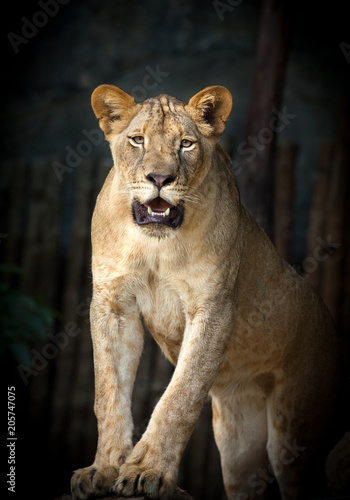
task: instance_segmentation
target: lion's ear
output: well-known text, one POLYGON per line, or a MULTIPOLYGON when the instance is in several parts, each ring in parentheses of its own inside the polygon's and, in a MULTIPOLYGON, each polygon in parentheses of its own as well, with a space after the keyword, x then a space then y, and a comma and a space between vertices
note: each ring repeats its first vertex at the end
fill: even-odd
POLYGON ((195 121, 201 133, 207 137, 211 137, 217 141, 225 127, 225 123, 229 116, 232 109, 232 97, 229 91, 224 86, 211 86, 205 88, 192 97, 186 107, 186 110, 195 121))
POLYGON ((133 115, 133 111, 136 104, 133 98, 121 89, 115 86, 104 84, 106 85, 101 85, 94 90, 91 99, 92 107, 96 116, 99 120, 101 129, 103 130, 107 140, 110 132, 120 133, 128 124, 133 115))

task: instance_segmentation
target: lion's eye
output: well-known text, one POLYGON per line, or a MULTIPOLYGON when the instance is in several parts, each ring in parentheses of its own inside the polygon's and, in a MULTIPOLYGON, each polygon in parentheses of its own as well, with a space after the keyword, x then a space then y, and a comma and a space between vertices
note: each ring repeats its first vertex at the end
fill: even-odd
POLYGON ((139 145, 144 143, 144 137, 140 135, 135 135, 137 136, 130 137, 130 140, 132 144, 139 145))
POLYGON ((183 139, 181 142, 181 147, 185 148, 189 148, 193 143, 193 141, 191 141, 188 139, 183 139))

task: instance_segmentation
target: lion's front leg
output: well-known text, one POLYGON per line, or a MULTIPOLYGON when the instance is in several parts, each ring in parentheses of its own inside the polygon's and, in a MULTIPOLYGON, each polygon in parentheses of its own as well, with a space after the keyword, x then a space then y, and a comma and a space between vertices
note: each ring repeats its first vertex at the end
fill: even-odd
POLYGON ((193 322, 186 330, 183 344, 176 369, 169 385, 153 412, 148 428, 125 462, 121 467, 115 489, 118 494, 129 495, 145 494, 152 498, 171 499, 176 484, 179 465, 182 454, 200 414, 223 358, 227 343, 228 334, 224 329, 218 330, 218 318, 213 318, 213 323, 208 325, 207 318, 193 322))
POLYGON ((98 442, 96 456, 92 466, 77 470, 71 479, 71 485, 73 497, 80 500, 84 500, 94 496, 101 496, 109 493, 119 473, 120 467, 132 450, 132 432, 133 428, 131 412, 131 399, 133 386, 142 349, 143 339, 143 332, 141 322, 135 311, 130 310, 117 315, 111 308, 109 302, 100 297, 93 299, 90 312, 94 355, 95 385, 95 410, 98 426, 98 442))

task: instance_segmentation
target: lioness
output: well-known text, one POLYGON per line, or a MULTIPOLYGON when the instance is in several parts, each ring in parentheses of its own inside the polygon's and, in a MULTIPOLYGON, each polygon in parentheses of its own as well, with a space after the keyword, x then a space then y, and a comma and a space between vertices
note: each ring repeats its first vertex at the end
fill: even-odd
POLYGON ((102 84, 92 94, 92 106, 111 148, 114 164, 98 197, 92 221, 93 300, 91 306, 91 324, 94 352, 95 382, 95 411, 98 423, 98 444, 94 464, 76 471, 72 479, 72 491, 75 498, 84 499, 114 491, 126 496, 146 494, 153 498, 170 499, 175 488, 181 456, 209 393, 212 401, 214 434, 220 453, 225 488, 229 499, 243 500, 261 498, 271 477, 275 474, 283 500, 308 498, 309 467, 329 420, 337 386, 338 348, 336 334, 325 306, 303 279, 280 258, 267 236, 241 204, 231 160, 217 143, 232 108, 231 93, 222 86, 210 86, 196 94, 187 104, 165 94, 138 104, 120 88, 102 84), (176 366, 172 379, 154 410, 146 431, 133 449, 132 440, 131 396, 143 344, 143 324, 148 328, 168 359, 176 366))

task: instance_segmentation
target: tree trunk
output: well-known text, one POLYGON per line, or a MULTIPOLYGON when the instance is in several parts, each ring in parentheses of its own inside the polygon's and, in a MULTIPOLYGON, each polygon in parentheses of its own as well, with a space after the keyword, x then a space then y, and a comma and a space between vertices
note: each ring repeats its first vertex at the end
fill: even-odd
POLYGON ((242 171, 240 178, 240 189, 243 204, 263 227, 272 239, 273 233, 273 205, 274 195, 273 152, 276 134, 284 124, 277 125, 280 116, 279 109, 283 88, 289 41, 289 17, 286 11, 286 3, 279 0, 264 0, 261 13, 256 60, 255 72, 244 140, 238 149, 240 155, 240 164, 242 171))

